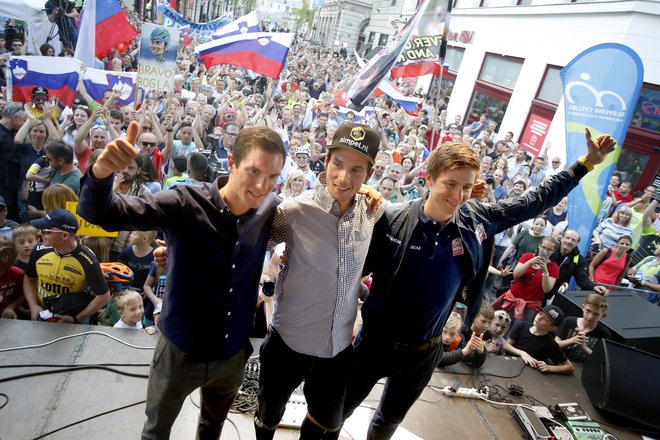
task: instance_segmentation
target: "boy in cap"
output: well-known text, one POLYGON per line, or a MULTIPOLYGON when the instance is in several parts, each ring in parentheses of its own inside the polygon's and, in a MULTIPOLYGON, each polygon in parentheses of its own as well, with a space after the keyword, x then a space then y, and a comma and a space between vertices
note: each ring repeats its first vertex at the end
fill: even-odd
POLYGON ((283 268, 278 275, 275 291, 275 309, 270 330, 261 347, 260 356, 261 364, 258 409, 254 417, 257 440, 272 439, 293 390, 304 380, 308 413, 301 427, 301 439, 322 438, 326 432, 336 433, 341 427, 347 368, 353 349, 351 345, 363 264, 367 253, 374 225, 383 212, 382 208, 373 209, 370 205, 370 197, 358 192, 369 176, 379 147, 379 135, 369 127, 345 122, 338 129, 331 143, 327 146, 326 171, 319 175, 316 187, 285 201, 278 207, 273 221, 270 244, 286 243, 283 268))
POLYGON ((521 357, 526 364, 543 373, 570 374, 574 373, 574 367, 566 357, 555 339, 553 334, 564 321, 564 312, 558 307, 554 305, 546 305, 536 314, 533 323, 526 321, 517 321, 513 326, 504 347, 505 353, 521 357))
POLYGON ((60 322, 71 323, 87 323, 89 317, 97 314, 98 310, 110 300, 109 288, 101 270, 99 262, 92 251, 76 241, 76 233, 79 227, 76 216, 67 210, 58 208, 51 211, 44 217, 31 222, 34 227, 38 229, 44 243, 37 246, 33 249, 25 274, 23 289, 29 307, 32 320, 39 320, 41 311, 48 309, 54 314, 53 318, 60 322), (93 295, 87 293, 89 288, 93 295))

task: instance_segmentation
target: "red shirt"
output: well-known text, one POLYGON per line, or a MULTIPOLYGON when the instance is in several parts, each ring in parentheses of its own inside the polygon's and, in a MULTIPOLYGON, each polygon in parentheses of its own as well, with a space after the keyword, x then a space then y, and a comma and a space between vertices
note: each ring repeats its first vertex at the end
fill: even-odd
POLYGON ((619 276, 625 267, 627 260, 627 255, 624 253, 620 258, 616 258, 614 250, 611 251, 609 256, 597 266, 594 272, 594 281, 598 283, 616 285, 619 276))
MULTIPOLYGON (((545 294, 542 288, 543 269, 534 269, 531 265, 522 277, 514 281, 511 286, 511 292, 515 297, 523 299, 528 302, 533 301, 543 301, 545 294)), ((559 273, 559 269, 556 263, 550 261, 547 266, 549 276, 556 279, 559 273)), ((518 261, 518 264, 524 264, 535 256, 531 251, 522 255, 518 261)))
POLYGON ((15 266, 11 266, 6 270, 4 274, 0 275, 0 313, 10 304, 18 298, 23 295, 22 284, 23 286, 23 278, 24 274, 23 270, 15 266))
POLYGON ((623 203, 627 203, 632 202, 633 198, 631 193, 630 193, 626 196, 621 196, 620 192, 618 190, 614 190, 613 193, 616 200, 621 202, 623 203))

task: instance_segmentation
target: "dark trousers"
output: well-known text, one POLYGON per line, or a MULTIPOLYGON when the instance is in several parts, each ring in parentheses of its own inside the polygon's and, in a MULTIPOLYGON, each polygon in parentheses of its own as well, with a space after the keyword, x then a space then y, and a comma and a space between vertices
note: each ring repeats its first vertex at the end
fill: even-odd
POLYGON ((442 354, 442 344, 423 352, 413 352, 395 349, 393 344, 389 346, 381 343, 373 343, 367 340, 358 338, 355 345, 354 361, 349 370, 346 398, 344 404, 344 420, 348 418, 369 394, 376 383, 382 378, 386 378, 385 386, 377 409, 371 421, 367 435, 367 440, 390 439, 426 386, 429 382, 442 354))
POLYGON ((245 365, 252 351, 251 345, 247 342, 246 347, 230 359, 204 360, 193 360, 160 334, 155 349, 149 376, 146 407, 145 411, 147 418, 142 433, 142 440, 161 439, 169 439, 171 428, 178 415, 185 400, 196 388, 201 387, 200 414, 196 438, 202 440, 219 438, 226 416, 242 382, 245 365))
POLYGON ((352 357, 353 348, 350 346, 332 358, 321 358, 299 353, 289 348, 276 331, 272 327, 260 347, 260 361, 261 365, 258 396, 257 425, 273 430, 277 427, 285 411, 287 403, 293 391, 305 380, 304 390, 309 415, 326 431, 340 430, 342 422, 343 403, 345 396, 347 368, 352 357))

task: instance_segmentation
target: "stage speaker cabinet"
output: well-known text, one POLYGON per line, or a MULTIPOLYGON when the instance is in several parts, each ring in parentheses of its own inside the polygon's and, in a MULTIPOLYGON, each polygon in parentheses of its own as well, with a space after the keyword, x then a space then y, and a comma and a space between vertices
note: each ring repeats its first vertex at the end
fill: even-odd
POLYGON ((660 390, 660 356, 638 350, 628 346, 607 340, 600 340, 595 347, 591 355, 584 363, 582 374, 582 383, 592 404, 596 408, 627 418, 660 431, 660 419, 658 411, 658 390, 660 390))

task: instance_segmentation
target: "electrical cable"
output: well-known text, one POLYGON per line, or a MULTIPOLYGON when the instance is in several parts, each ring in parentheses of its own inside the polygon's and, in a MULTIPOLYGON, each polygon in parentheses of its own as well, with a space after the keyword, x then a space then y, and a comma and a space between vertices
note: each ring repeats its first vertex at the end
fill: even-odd
POLYGON ((100 335, 105 336, 114 340, 120 343, 129 347, 141 350, 152 350, 156 347, 150 346, 140 346, 133 344, 127 342, 119 339, 107 333, 99 331, 89 331, 61 337, 45 343, 39 344, 6 348, 0 349, 0 353, 5 352, 20 350, 37 348, 41 348, 63 340, 88 335, 100 335))
POLYGON ((149 374, 144 374, 130 373, 112 368, 93 365, 88 366, 81 366, 83 367, 74 366, 67 368, 63 368, 55 370, 42 371, 0 378, 0 383, 40 376, 70 372, 84 370, 96 369, 103 370, 126 376, 131 377, 147 379, 149 374))
POLYGON ((97 414, 75 422, 69 424, 48 432, 41 435, 33 438, 32 440, 38 440, 46 437, 69 428, 88 421, 105 415, 125 409, 142 404, 146 402, 146 400, 144 400, 117 408, 97 414))
POLYGON ((120 366, 123 367, 149 367, 151 364, 137 364, 115 363, 98 363, 94 364, 18 364, 0 365, 0 369, 7 368, 30 368, 34 367, 51 368, 66 368, 70 367, 83 366, 87 367, 91 366, 116 367, 120 366))

